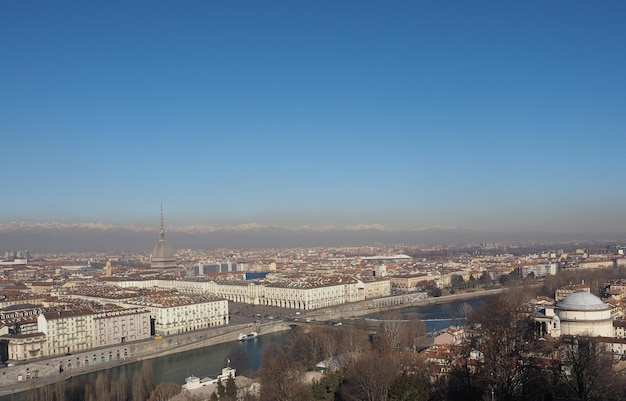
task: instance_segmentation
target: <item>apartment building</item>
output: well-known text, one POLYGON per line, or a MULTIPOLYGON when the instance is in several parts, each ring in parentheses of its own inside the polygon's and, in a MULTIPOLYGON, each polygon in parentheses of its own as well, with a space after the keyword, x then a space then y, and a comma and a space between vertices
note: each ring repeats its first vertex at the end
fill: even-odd
POLYGON ((143 308, 132 308, 128 309, 117 309, 93 314, 94 344, 97 347, 116 345, 130 341, 140 340, 149 338, 151 335, 150 324, 150 310, 143 308))
POLYGON ((420 286, 424 286, 429 281, 434 281, 438 279, 438 276, 434 276, 429 274, 424 273, 422 274, 410 274, 391 276, 390 279, 392 287, 399 290, 408 292, 412 291, 416 291, 420 286))
POLYGON ((364 298, 367 299, 377 298, 389 296, 391 293, 391 280, 387 278, 382 279, 374 277, 362 277, 359 281, 359 285, 362 286, 364 294, 364 298))
POLYGON ((228 301, 210 296, 193 296, 174 293, 156 292, 151 295, 128 301, 129 306, 141 306, 149 310, 154 323, 154 330, 156 335, 170 335, 195 330, 228 324, 228 301))
POLYGON ((4 362, 8 360, 23 361, 39 357, 46 355, 45 351, 46 347, 46 336, 42 333, 32 333, 30 334, 7 334, 0 336, 0 360, 4 362))
POLYGON ((73 309, 44 312, 38 316, 38 331, 45 334, 46 338, 45 355, 59 355, 87 350, 94 347, 94 341, 93 312, 90 308, 75 308, 73 309))

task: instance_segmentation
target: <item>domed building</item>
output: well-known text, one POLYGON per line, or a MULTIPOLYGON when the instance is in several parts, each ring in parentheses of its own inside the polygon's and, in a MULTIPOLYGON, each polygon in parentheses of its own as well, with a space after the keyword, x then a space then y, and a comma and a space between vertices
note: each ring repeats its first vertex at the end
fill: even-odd
POLYGON ((555 305, 555 314, 560 318, 561 334, 566 335, 578 335, 601 336, 609 337, 613 335, 613 326, 610 306, 603 302, 599 297, 587 292, 579 291, 571 294, 555 305))
POLYGON ((575 335, 613 337, 613 325, 610 306, 605 303, 598 297, 586 291, 578 291, 569 295, 553 306, 547 306, 544 310, 540 310, 535 313, 535 320, 539 325, 539 334, 548 334, 555 338, 561 335, 575 335))
POLYGON ((162 269, 177 268, 177 262, 172 249, 166 238, 164 226, 163 213, 163 209, 161 205, 161 218, 160 235, 159 240, 152 252, 151 257, 151 268, 162 269))

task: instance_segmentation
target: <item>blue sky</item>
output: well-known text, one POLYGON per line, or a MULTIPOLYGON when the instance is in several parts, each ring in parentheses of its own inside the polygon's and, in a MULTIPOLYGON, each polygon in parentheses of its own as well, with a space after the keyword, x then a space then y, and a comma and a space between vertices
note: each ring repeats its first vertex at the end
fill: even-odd
POLYGON ((626 3, 617 1, 441 2, 429 1, 369 2, 207 1, 83 2, 7 1, 0 3, 0 116, 2 204, 0 222, 85 222, 156 225, 161 201, 170 225, 231 225, 249 223, 295 226, 379 224, 399 228, 442 226, 485 230, 618 231, 625 227, 624 153, 626 112, 626 3))

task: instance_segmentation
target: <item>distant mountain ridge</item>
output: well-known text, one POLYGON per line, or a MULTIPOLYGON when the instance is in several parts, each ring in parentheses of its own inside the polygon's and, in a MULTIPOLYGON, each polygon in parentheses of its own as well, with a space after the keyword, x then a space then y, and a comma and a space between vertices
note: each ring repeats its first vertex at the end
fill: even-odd
MULTIPOLYGON (((335 226, 313 226, 285 227, 251 223, 221 227, 198 225, 179 227, 174 226, 166 227, 167 237, 173 248, 207 249, 224 248, 236 249, 352 246, 401 244, 423 246, 495 242, 504 243, 538 241, 570 241, 603 240, 619 242, 626 239, 626 233, 597 233, 589 234, 542 231, 528 232, 497 232, 454 227, 430 227, 410 229, 389 228, 381 225, 335 226)), ((137 251, 149 253, 158 239, 158 227, 127 225, 112 225, 97 223, 52 223, 14 222, 0 225, 0 249, 27 249, 33 252, 137 251)))

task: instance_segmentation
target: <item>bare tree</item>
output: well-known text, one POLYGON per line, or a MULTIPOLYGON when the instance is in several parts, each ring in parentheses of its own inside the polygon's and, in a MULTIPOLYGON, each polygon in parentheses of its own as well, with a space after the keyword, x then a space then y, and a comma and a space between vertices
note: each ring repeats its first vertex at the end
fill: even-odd
POLYGON ((133 401, 146 401, 151 393, 154 387, 153 380, 152 367, 149 362, 143 362, 140 370, 135 374, 133 382, 133 401))
MULTIPOLYGON (((513 399, 522 389, 525 365, 519 362, 523 359, 523 353, 530 345, 530 337, 532 333, 532 326, 529 317, 521 312, 521 306, 518 299, 505 296, 498 296, 486 300, 485 311, 477 311, 473 313, 470 319, 471 326, 475 328, 476 333, 472 338, 467 351, 473 351, 473 359, 476 363, 472 371, 482 376, 482 380, 493 388, 498 399, 513 399)), ((468 361, 472 360, 471 354, 464 355, 468 361)))
POLYGON ((623 399, 623 389, 619 387, 623 380, 617 380, 621 372, 613 370, 612 354, 607 351, 606 347, 595 338, 585 337, 565 337, 563 347, 563 366, 559 367, 562 379, 574 392, 581 401, 596 399, 614 400, 623 399))
POLYGON ((58 401, 68 401, 67 390, 67 385, 65 380, 59 380, 55 385, 55 400, 58 401))
POLYGON ((429 342, 426 331, 425 325, 423 321, 414 316, 410 317, 406 327, 408 339, 410 343, 414 350, 416 350, 426 346, 429 342))
POLYGON ((300 379, 304 371, 303 365, 297 361, 290 359, 280 346, 273 343, 264 349, 262 356, 263 363, 259 371, 259 380, 261 384, 260 400, 265 401, 291 401, 301 398, 302 387, 300 379))
POLYGON ((341 330, 342 335, 340 339, 340 352, 346 355, 343 362, 352 363, 364 352, 370 349, 371 345, 366 331, 358 328, 346 326, 341 330))
POLYGON ((385 401, 389 400, 389 391, 392 384, 398 375, 398 365, 394 354, 386 354, 375 351, 370 351, 361 355, 354 366, 348 370, 345 382, 341 389, 342 400, 351 401, 359 401, 363 400, 372 401, 385 401))
POLYGON ((85 385, 85 392, 84 401, 96 401, 96 398, 94 392, 93 386, 89 383, 87 382, 85 385))
POLYGON ((337 356, 339 346, 338 339, 338 330, 326 330, 321 333, 321 351, 323 352, 322 356, 324 359, 331 358, 337 356))
POLYGON ((84 381, 80 381, 76 380, 78 381, 73 382, 69 389, 68 393, 68 397, 70 401, 83 401, 85 398, 85 383, 84 381))
POLYGON ((466 302, 464 302, 458 306, 458 315, 460 320, 465 321, 468 319, 471 314, 473 310, 473 308, 466 302))
POLYGON ((148 401, 166 401, 173 397, 177 395, 181 392, 181 385, 176 383, 170 382, 162 383, 156 386, 152 392, 148 401))
POLYGON ((404 327, 405 325, 400 314, 395 310, 384 315, 378 331, 380 341, 384 341, 392 350, 397 350, 406 345, 406 331, 404 327))
POLYGON ((315 327, 306 327, 298 326, 289 333, 284 343, 284 349, 290 360, 293 360, 305 366, 309 365, 310 366, 315 364, 322 359, 321 355, 322 343, 321 335, 319 333, 319 328, 315 327))
POLYGON ((112 383, 111 394, 111 398, 116 401, 125 401, 128 399, 129 389, 129 385, 127 377, 125 371, 122 371, 117 380, 112 383))
POLYGON ((110 401, 112 398, 110 391, 111 387, 109 378, 103 373, 99 373, 97 376, 95 386, 95 397, 97 401, 110 401))

